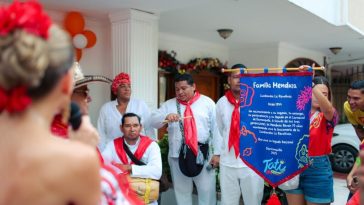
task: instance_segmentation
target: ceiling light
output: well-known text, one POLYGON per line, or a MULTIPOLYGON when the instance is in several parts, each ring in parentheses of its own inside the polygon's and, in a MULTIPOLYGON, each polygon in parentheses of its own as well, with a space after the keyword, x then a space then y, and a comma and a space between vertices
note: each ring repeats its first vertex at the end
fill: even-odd
POLYGON ((329 48, 331 52, 335 55, 339 53, 342 49, 342 47, 332 47, 330 48, 329 48))
POLYGON ((229 37, 233 31, 232 29, 218 29, 217 31, 221 37, 225 39, 229 37))

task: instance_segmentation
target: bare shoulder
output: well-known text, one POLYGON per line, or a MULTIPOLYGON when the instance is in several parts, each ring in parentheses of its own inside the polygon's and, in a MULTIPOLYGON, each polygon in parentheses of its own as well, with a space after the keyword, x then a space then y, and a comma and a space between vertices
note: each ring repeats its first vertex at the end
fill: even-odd
POLYGON ((50 145, 49 149, 52 149, 53 157, 57 158, 56 162, 58 166, 62 165, 68 167, 68 169, 72 169, 75 171, 80 170, 78 171, 86 170, 92 167, 99 168, 99 163, 97 154, 95 149, 89 146, 79 142, 73 141, 63 140, 61 142, 57 142, 55 145, 50 145))
POLYGON ((95 149, 78 142, 66 141, 59 143, 55 146, 52 145, 52 156, 53 160, 47 159, 48 163, 44 173, 42 174, 44 181, 48 182, 48 186, 57 187, 59 193, 63 193, 67 198, 69 197, 77 204, 93 204, 97 202, 100 191, 100 163, 95 149))
POLYGON ((98 204, 100 193, 100 170, 98 157, 95 150, 83 144, 62 139, 42 139, 38 141, 29 141, 23 145, 6 150, 13 154, 1 157, 1 161, 8 166, 0 170, 0 177, 2 177, 2 191, 0 188, 0 203, 3 204, 4 199, 9 197, 17 201, 14 204, 68 204, 72 202, 74 204, 98 204), (17 192, 17 197, 13 197, 14 193, 10 192, 16 188, 17 192), (41 197, 33 197, 35 196, 43 196, 41 197))

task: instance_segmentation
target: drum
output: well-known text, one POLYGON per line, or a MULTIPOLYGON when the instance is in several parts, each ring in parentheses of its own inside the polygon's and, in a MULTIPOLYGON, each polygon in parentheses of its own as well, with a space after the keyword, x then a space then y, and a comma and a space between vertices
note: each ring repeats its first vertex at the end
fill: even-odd
POLYGON ((139 178, 131 177, 130 183, 131 187, 135 192, 140 199, 146 204, 148 204, 154 201, 158 200, 159 194, 159 181, 153 179, 147 178, 139 178))

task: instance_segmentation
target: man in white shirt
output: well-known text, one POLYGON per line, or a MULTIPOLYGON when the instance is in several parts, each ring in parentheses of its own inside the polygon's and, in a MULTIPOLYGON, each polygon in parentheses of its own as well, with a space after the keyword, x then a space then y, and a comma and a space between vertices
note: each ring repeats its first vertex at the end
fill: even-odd
MULTIPOLYGON (((123 172, 129 172, 131 177, 135 177, 152 179, 159 180, 161 176, 162 172, 162 165, 160 149, 157 143, 148 137, 140 135, 140 132, 143 126, 140 124, 141 120, 139 116, 133 113, 125 113, 123 117, 121 123, 120 128, 124 134, 122 137, 119 137, 108 143, 105 149, 102 153, 105 162, 110 162, 117 167, 123 172), (136 159, 144 163, 146 165, 136 165, 130 158, 127 153, 126 148, 128 148, 133 155, 134 155, 136 159)), ((155 201, 150 204, 157 204, 157 201, 155 201)))
POLYGON ((112 84, 112 90, 113 94, 117 96, 115 100, 106 103, 101 107, 97 124, 97 126, 100 136, 100 142, 99 147, 102 152, 105 148, 106 144, 116 138, 123 135, 119 127, 121 119, 125 113, 134 113, 141 117, 141 124, 143 124, 143 128, 142 133, 156 140, 155 131, 149 124, 150 111, 148 107, 144 101, 132 98, 131 97, 131 81, 129 75, 126 73, 121 73, 115 77, 112 84))
POLYGON ((178 205, 188 205, 192 204, 193 181, 197 187, 199 205, 211 205, 216 204, 216 187, 215 170, 208 169, 205 167, 217 167, 219 160, 221 140, 215 121, 215 104, 211 99, 204 95, 200 95, 190 74, 183 74, 176 77, 175 82, 175 87, 176 97, 167 101, 156 111, 152 113, 151 122, 152 126, 156 128, 160 128, 166 123, 168 123, 168 134, 169 146, 168 161, 171 169, 171 173, 176 199, 178 205), (179 157, 182 141, 186 144, 197 158, 202 155, 200 151, 202 146, 197 143, 208 144, 212 144, 213 155, 211 159, 206 157, 201 158, 205 160, 199 163, 204 163, 201 171, 197 176, 191 177, 184 175, 179 164, 179 157))
MULTIPOLYGON (((240 96, 240 80, 239 71, 232 72, 228 78, 228 83, 230 86, 230 90, 226 92, 225 96, 220 98, 216 105, 216 117, 217 125, 223 140, 220 159, 220 176, 221 198, 221 205, 238 205, 241 194, 243 197, 244 204, 253 205, 260 205, 262 200, 263 195, 264 183, 263 179, 259 176, 242 161, 239 156, 240 120, 239 100, 240 96)), ((233 65, 233 68, 245 68, 245 66, 241 64, 233 65)))

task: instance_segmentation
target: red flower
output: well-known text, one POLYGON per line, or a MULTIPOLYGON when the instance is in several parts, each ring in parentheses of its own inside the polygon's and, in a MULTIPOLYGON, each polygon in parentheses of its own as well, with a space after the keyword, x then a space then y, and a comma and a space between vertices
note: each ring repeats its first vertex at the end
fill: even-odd
POLYGON ((10 97, 8 97, 6 92, 0 87, 0 113, 4 110, 7 104, 8 98, 10 97))
POLYGON ((20 2, 16 1, 8 7, 2 7, 0 10, 0 35, 5 36, 17 29, 21 29, 27 32, 46 39, 48 38, 48 30, 51 25, 51 21, 49 17, 43 12, 42 7, 38 2, 34 1, 24 2, 20 2))
POLYGON ((20 112, 24 110, 30 105, 32 100, 31 99, 27 94, 27 90, 25 86, 18 86, 20 87, 13 88, 10 92, 6 92, 4 89, 0 88, 0 112, 2 112, 5 108, 9 113, 20 112))

